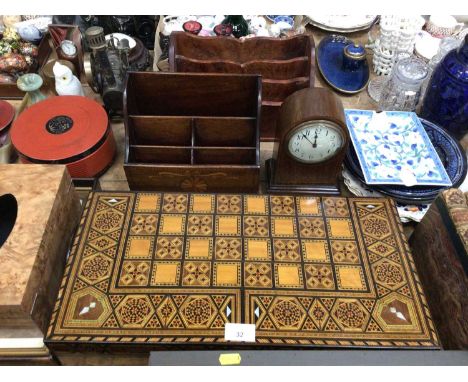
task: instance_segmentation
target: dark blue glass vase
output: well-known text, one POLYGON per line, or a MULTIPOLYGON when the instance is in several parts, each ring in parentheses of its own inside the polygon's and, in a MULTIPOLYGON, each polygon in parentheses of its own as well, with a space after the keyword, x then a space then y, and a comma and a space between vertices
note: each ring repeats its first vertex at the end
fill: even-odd
POLYGON ((459 48, 449 52, 446 56, 436 67, 430 80, 424 100, 421 112, 421 116, 426 119, 438 124, 454 135, 457 139, 461 139, 468 130, 468 34, 463 43, 459 48))

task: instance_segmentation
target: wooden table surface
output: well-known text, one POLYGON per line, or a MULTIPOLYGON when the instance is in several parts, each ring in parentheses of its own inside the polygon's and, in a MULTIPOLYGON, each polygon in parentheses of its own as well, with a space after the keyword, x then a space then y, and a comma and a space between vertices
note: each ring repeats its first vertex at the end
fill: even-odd
MULTIPOLYGON (((102 190, 120 190, 124 191, 129 189, 123 167, 125 146, 124 141, 125 133, 124 124, 122 119, 111 120, 111 124, 117 144, 117 155, 112 165, 99 179, 99 183, 102 190)), ((61 355, 61 361, 66 364, 104 364, 102 363, 127 364, 131 363, 138 364, 146 364, 146 358, 142 360, 139 355, 134 361, 126 354, 122 360, 109 359, 104 361, 100 355, 86 354, 67 353, 61 355)), ((357 94, 349 96, 335 92, 341 99, 345 108, 376 109, 376 104, 369 97, 365 90, 357 94)), ((306 33, 313 35, 316 47, 321 39, 330 34, 308 25, 306 33)), ((273 143, 261 143, 261 153, 262 163, 272 155, 273 143)), ((367 43, 367 31, 347 34, 348 37, 362 44, 367 43)), ((94 99, 102 103, 101 97, 93 92, 86 84, 84 88, 86 96, 94 99)), ((315 86, 320 87, 329 87, 321 77, 316 68, 316 77, 315 86)), ((21 101, 12 100, 11 102, 17 109, 21 106, 21 101)), ((342 190, 344 196, 352 196, 343 184, 342 190)), ((369 54, 368 59, 370 65, 372 59, 369 54)), ((264 171, 264 167, 262 164, 262 175, 264 171)), ((370 77, 373 78, 373 72, 370 77)))
MULTIPOLYGON (((114 119, 111 123, 117 144, 117 154, 113 164, 99 179, 100 186, 102 190, 129 190, 123 167, 125 146, 124 141, 125 133, 124 124, 122 119, 114 119)), ((365 90, 357 94, 349 96, 335 92, 341 99, 345 108, 375 109, 376 105, 369 97, 365 90)), ((273 143, 261 143, 262 172, 262 179, 264 179, 264 161, 272 156, 273 143)), ((313 35, 316 47, 321 39, 330 34, 314 27, 308 26, 307 33, 313 35)), ((367 32, 355 32, 346 36, 363 44, 367 43, 367 32)), ((315 87, 326 87, 330 88, 321 77, 316 67, 315 87)), ((85 84, 84 89, 86 95, 102 103, 100 96, 96 94, 85 84)), ((21 101, 10 101, 18 109, 20 105, 21 101)), ((343 190, 343 193, 347 193, 347 190, 343 190)), ((370 55, 368 60, 371 61, 370 55)))
MULTIPOLYGON (((117 153, 114 161, 112 165, 99 179, 99 183, 102 190, 120 190, 125 191, 129 190, 128 185, 123 167, 125 144, 124 145, 125 131, 124 124, 122 119, 112 119, 111 124, 117 144, 117 153)), ((333 91, 339 96, 343 103, 344 108, 349 108, 366 109, 371 110, 376 109, 376 104, 369 96, 365 89, 359 93, 354 95, 346 95, 333 91)), ((261 161, 261 168, 262 190, 264 189, 264 182, 265 178, 264 167, 264 161, 272 157, 273 147, 273 143, 269 142, 263 142, 260 147, 261 161)), ((330 34, 330 33, 308 25, 305 32, 312 35, 317 47, 322 38, 330 34)), ((368 31, 347 34, 347 37, 364 45, 368 42, 368 31)), ((316 68, 315 75, 315 86, 319 87, 323 87, 331 89, 325 82, 319 73, 318 68, 316 68)), ((89 86, 84 85, 85 95, 102 103, 101 97, 97 94, 93 92, 89 86)), ((344 196, 353 196, 346 187, 341 181, 341 191, 344 196)), ((10 101, 18 109, 22 101, 10 101)), ((371 67, 372 57, 369 53, 368 58, 371 67)), ((371 79, 375 76, 371 73, 371 79)))

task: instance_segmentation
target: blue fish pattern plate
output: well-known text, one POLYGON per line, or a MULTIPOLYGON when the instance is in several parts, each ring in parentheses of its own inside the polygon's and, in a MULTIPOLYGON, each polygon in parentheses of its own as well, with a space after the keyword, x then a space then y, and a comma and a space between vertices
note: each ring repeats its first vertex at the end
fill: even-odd
POLYGON ((391 111, 384 112, 378 114, 373 111, 365 110, 353 110, 349 109, 345 111, 348 129, 364 175, 365 181, 368 185, 391 184, 409 186, 421 185, 440 186, 451 186, 452 183, 437 153, 416 114, 411 112, 391 111))

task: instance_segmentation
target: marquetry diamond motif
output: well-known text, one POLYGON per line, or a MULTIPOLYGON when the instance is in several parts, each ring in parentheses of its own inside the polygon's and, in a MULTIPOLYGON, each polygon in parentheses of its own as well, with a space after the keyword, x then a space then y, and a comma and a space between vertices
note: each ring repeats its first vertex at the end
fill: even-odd
POLYGON ((124 261, 121 274, 119 281, 119 284, 127 286, 133 285, 138 286, 144 286, 148 284, 149 278, 150 266, 150 262, 146 261, 124 261))
POLYGON ((368 249, 373 252, 383 257, 386 257, 390 255, 395 252, 395 248, 381 241, 377 241, 377 242, 369 246, 368 249))
POLYGON ((194 261, 192 262, 185 262, 183 269, 182 284, 185 286, 210 286, 210 278, 211 262, 202 262, 194 261))
POLYGON ((253 287, 272 287, 272 274, 271 265, 267 263, 249 263, 251 262, 245 264, 245 282, 246 286, 253 287))
POLYGON ((309 310, 309 314, 315 324, 318 328, 323 329, 324 326, 329 316, 328 312, 323 305, 318 299, 315 299, 312 305, 309 310))
POLYGON ((334 289, 333 273, 330 266, 324 265, 310 264, 305 265, 306 284, 308 289, 334 289))
POLYGON ((177 309, 170 297, 168 297, 156 308, 156 313, 162 324, 166 327, 177 313, 177 309))
POLYGON ((95 239, 88 242, 90 246, 94 248, 99 251, 104 251, 116 245, 117 243, 116 241, 106 236, 102 236, 100 237, 95 239))

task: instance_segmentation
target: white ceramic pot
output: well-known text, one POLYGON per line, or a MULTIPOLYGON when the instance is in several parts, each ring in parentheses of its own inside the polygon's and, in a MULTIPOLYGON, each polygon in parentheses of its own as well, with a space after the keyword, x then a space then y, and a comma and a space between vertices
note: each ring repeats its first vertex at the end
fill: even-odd
POLYGON ((433 36, 438 38, 442 38, 451 36, 457 33, 463 28, 464 24, 457 22, 454 16, 446 15, 431 15, 426 25, 426 30, 433 36))

